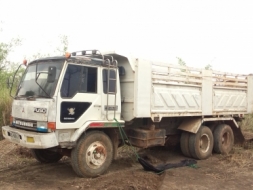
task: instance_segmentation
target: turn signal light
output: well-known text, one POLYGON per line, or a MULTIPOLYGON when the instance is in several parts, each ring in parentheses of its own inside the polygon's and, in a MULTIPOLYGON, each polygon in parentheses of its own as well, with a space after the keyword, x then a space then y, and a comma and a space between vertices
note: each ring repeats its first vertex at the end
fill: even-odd
POLYGON ((6 135, 6 133, 4 129, 2 129, 2 133, 5 137, 6 135))
POLYGON ((56 129, 56 123, 54 122, 48 122, 47 124, 47 128, 51 130, 51 131, 55 131, 56 129))
POLYGON ((23 61, 23 65, 27 66, 27 60, 25 58, 23 61))
POLYGON ((10 125, 12 125, 13 121, 13 117, 11 115, 10 117, 10 125))
POLYGON ((71 56, 72 55, 68 52, 66 52, 65 55, 66 58, 70 58, 71 56))

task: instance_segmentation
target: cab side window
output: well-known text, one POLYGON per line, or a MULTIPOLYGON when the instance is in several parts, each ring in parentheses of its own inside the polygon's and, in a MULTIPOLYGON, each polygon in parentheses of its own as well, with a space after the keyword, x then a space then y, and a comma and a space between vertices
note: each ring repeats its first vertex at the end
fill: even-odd
POLYGON ((77 93, 97 93, 97 68, 81 66, 77 65, 68 65, 63 81, 61 89, 61 96, 64 97, 68 98, 72 97, 77 93))
POLYGON ((103 91, 105 94, 110 93, 116 93, 116 74, 115 70, 111 70, 105 69, 103 71, 103 91), (108 73, 110 73, 110 75, 108 78, 108 73), (109 83, 109 89, 108 86, 108 81, 109 83))

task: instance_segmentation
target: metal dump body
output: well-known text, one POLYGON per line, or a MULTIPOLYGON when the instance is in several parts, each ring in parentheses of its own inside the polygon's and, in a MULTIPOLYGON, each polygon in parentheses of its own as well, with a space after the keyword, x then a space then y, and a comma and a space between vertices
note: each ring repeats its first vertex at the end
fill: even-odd
POLYGON ((120 76, 122 105, 122 115, 125 121, 129 121, 134 118, 139 118, 150 117, 155 121, 160 121, 162 117, 198 116, 216 116, 252 113, 253 109, 253 75, 247 75, 234 74, 222 72, 168 64, 127 57, 116 54, 112 54, 118 61, 120 66, 124 67, 126 71, 124 76, 120 76))
POLYGON ((163 116, 194 116, 223 115, 244 114, 252 112, 253 98, 253 77, 248 75, 241 75, 209 70, 205 70, 187 67, 182 67, 174 65, 151 63, 152 67, 151 72, 152 84, 151 95, 151 114, 154 118, 156 115, 163 116))

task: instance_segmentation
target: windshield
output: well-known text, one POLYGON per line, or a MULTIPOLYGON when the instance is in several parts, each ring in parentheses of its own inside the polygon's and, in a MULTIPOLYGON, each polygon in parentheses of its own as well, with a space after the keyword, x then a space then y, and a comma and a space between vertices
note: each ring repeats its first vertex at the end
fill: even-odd
POLYGON ((61 71, 65 60, 61 59, 61 60, 57 59, 59 60, 45 60, 39 61, 28 66, 23 76, 18 89, 17 94, 18 97, 52 97, 55 91, 55 90, 59 77, 61 71), (54 80, 50 79, 49 79, 51 75, 50 70, 52 70, 52 68, 56 71, 55 73, 54 80), (37 70, 36 72, 36 68, 37 66, 37 70))

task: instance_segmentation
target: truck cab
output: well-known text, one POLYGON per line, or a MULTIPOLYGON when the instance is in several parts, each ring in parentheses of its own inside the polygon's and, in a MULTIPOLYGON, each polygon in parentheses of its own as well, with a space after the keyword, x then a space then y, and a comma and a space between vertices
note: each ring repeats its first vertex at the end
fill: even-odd
MULTIPOLYGON (((74 148, 84 132, 98 128, 117 128, 116 121, 123 125, 124 121, 120 119, 121 111, 121 103, 119 79, 118 65, 116 60, 111 56, 104 56, 96 50, 76 52, 60 57, 52 57, 40 59, 31 62, 26 69, 19 85, 12 104, 11 125, 3 127, 3 134, 6 139, 23 146, 32 149, 34 155, 40 161, 48 162, 57 161, 62 157, 58 151, 65 149, 69 150, 74 148), (54 159, 44 155, 51 155, 55 152, 54 159)), ((106 138, 112 134, 108 129, 107 134, 101 132, 99 135, 106 138)), ((92 158, 94 163, 103 162, 103 158, 99 159, 92 158)), ((105 145, 99 144, 100 149, 105 153, 105 145)), ((101 157, 106 157, 109 153, 103 155, 99 153, 101 157)), ((94 151, 97 150, 90 148, 94 151)))

